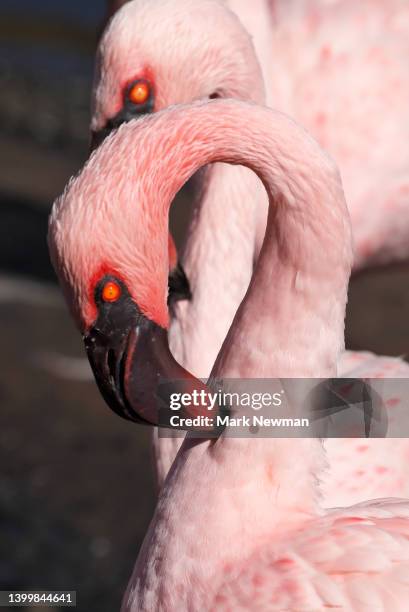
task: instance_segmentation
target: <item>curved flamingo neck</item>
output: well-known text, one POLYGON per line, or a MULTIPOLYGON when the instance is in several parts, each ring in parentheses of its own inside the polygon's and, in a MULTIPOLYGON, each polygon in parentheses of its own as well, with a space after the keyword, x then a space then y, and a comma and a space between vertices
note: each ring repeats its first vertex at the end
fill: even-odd
POLYGON ((172 315, 169 333, 170 347, 176 359, 197 377, 204 378, 209 374, 239 305, 244 297, 252 276, 254 263, 254 246, 256 234, 257 213, 264 214, 268 203, 265 189, 256 175, 246 167, 216 163, 205 167, 194 180, 194 210, 183 253, 183 266, 187 274, 192 292, 191 300, 178 302, 172 315))
MULTIPOLYGON (((269 195, 270 207, 265 240, 249 290, 236 316, 213 371, 216 376, 324 376, 334 374, 339 351, 342 346, 347 283, 352 259, 349 223, 341 185, 336 169, 310 137, 286 117, 268 110, 228 101, 205 106, 196 105, 171 111, 172 132, 177 133, 177 157, 172 159, 172 145, 169 140, 161 176, 170 177, 156 203, 158 216, 167 215, 170 201, 181 184, 199 164, 220 160, 249 165, 261 178, 269 195), (274 338, 268 353, 263 336, 274 338), (241 116, 240 131, 235 127, 241 116)), ((232 439, 222 437, 215 441, 197 443, 189 438, 185 439, 163 487, 155 514, 141 551, 123 603, 123 610, 150 610, 166 605, 171 609, 206 607, 227 568, 269 540, 273 542, 288 530, 299 527, 318 512, 316 478, 325 463, 320 441, 311 439, 232 439)))
MULTIPOLYGON (((217 161, 248 166, 260 177, 267 191, 270 203, 269 222, 263 246, 249 292, 237 315, 231 334, 237 337, 237 321, 243 319, 254 338, 245 337, 247 345, 267 335, 249 323, 267 299, 264 309, 272 345, 280 349, 276 360, 259 375, 302 376, 325 376, 333 374, 339 352, 343 347, 343 331, 347 286, 351 262, 350 227, 340 180, 335 166, 311 137, 285 115, 263 108, 230 100, 218 100, 207 104, 200 103, 175 108, 147 119, 142 127, 136 124, 120 132, 124 144, 128 142, 130 150, 135 137, 139 142, 138 152, 144 151, 135 164, 136 196, 146 202, 135 213, 134 197, 126 204, 128 231, 134 232, 141 223, 152 230, 145 233, 138 232, 139 239, 134 251, 166 264, 152 267, 132 285, 162 287, 155 295, 163 295, 161 303, 154 304, 162 322, 167 320, 166 294, 167 270, 167 221, 170 204, 178 190, 200 166, 217 161), (152 162, 159 149, 162 154, 152 162)), ((152 294, 148 291, 143 295, 135 297, 140 307, 150 309, 143 299, 152 294)), ((237 366, 229 362, 228 375, 244 375, 237 366)))

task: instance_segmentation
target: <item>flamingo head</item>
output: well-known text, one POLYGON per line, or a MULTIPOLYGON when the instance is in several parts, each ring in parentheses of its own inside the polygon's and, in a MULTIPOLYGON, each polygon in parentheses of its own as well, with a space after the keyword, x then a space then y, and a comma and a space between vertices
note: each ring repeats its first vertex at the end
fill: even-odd
POLYGON ((196 381, 174 359, 169 349, 167 336, 168 318, 168 278, 169 264, 168 217, 159 202, 171 198, 168 182, 164 182, 164 192, 148 170, 157 152, 151 141, 150 128, 135 121, 117 131, 96 150, 78 176, 70 181, 63 194, 54 204, 49 223, 48 243, 52 261, 74 319, 82 334, 89 360, 101 393, 110 407, 123 417, 141 423, 158 424, 158 403, 155 390, 159 380, 190 381, 182 384, 182 389, 196 381), (146 156, 133 152, 135 139, 146 156))
POLYGON ((217 97, 229 97, 262 103, 264 99, 263 79, 250 37, 234 14, 218 0, 181 0, 176 3, 172 0, 133 0, 124 5, 112 18, 101 40, 98 52, 92 102, 91 140, 93 149, 113 130, 124 122, 166 108, 170 105, 217 97))

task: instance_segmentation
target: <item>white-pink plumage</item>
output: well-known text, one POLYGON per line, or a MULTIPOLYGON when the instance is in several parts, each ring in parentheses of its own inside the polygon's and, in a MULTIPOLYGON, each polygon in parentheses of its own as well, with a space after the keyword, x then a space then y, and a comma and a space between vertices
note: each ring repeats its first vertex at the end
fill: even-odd
POLYGON ((408 552, 409 522, 408 505, 406 501, 385 499, 370 503, 363 503, 350 508, 328 512, 324 517, 310 523, 306 522, 298 532, 281 535, 274 550, 262 548, 236 566, 229 568, 209 609, 224 612, 266 611, 271 610, 306 612, 334 609, 343 611, 366 612, 377 610, 384 612, 402 612, 406 610, 409 593, 409 559, 408 552))
POLYGON ((272 2, 275 20, 272 65, 274 74, 272 97, 272 105, 292 115, 306 127, 331 154, 340 166, 354 233, 355 253, 355 266, 360 267, 408 258, 409 230, 409 66, 406 60, 409 54, 409 6, 406 0, 367 0, 358 3, 351 0, 307 0, 302 2, 272 2))

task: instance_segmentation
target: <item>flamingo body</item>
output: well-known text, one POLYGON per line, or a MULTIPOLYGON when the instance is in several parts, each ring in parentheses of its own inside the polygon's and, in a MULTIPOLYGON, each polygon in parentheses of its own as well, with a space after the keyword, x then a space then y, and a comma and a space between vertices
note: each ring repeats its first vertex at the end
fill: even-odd
POLYGON ((334 608, 345 611, 364 612, 371 610, 402 612, 406 611, 409 594, 409 561, 407 541, 409 534, 409 505, 407 501, 386 499, 329 512, 325 517, 304 525, 302 529, 283 535, 273 550, 263 546, 251 556, 227 571, 208 610, 260 611, 275 610, 308 612, 334 608))
POLYGON ((272 2, 274 18, 274 38, 271 65, 274 75, 271 99, 273 106, 292 115, 313 134, 324 148, 329 151, 340 166, 354 233, 356 268, 408 258, 409 214, 409 66, 406 60, 409 54, 409 6, 405 0, 355 2, 348 0, 328 2, 272 2))
MULTIPOLYGON (((325 446, 329 469, 322 472, 320 487, 323 494, 324 506, 339 506, 358 503, 365 499, 373 499, 383 496, 409 498, 409 483, 405 473, 405 466, 409 456, 409 446, 407 438, 372 439, 366 440, 333 438, 326 440, 325 446)), ((401 387, 394 382, 395 378, 409 379, 409 364, 398 358, 383 357, 367 352, 355 352, 347 351, 342 354, 338 364, 339 376, 348 378, 379 379, 382 396, 390 428, 395 423, 403 422, 408 406, 408 399, 405 394, 405 386, 401 387)))

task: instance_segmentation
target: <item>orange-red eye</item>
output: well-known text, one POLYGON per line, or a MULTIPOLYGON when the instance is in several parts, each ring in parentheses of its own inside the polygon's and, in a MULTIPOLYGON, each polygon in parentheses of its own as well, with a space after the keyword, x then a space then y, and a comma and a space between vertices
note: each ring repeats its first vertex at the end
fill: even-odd
POLYGON ((121 288, 118 283, 112 281, 108 281, 104 286, 102 290, 102 299, 106 302, 114 302, 118 300, 121 295, 121 288))
POLYGON ((146 103, 150 96, 150 87, 148 83, 144 81, 139 81, 132 86, 129 91, 128 96, 130 101, 136 105, 140 105, 146 103))

